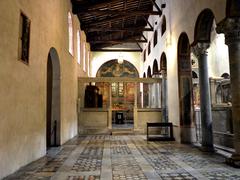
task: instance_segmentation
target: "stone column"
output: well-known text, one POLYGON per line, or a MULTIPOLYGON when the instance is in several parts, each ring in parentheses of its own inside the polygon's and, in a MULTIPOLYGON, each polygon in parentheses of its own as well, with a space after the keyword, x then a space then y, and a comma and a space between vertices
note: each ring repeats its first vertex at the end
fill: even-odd
POLYGON ((112 128, 112 85, 113 84, 109 83, 109 100, 108 115, 108 129, 111 130, 112 128))
POLYGON ((167 102, 167 75, 166 70, 163 70, 161 71, 162 75, 162 97, 161 95, 162 100, 160 101, 162 101, 161 106, 162 104, 162 121, 164 122, 168 122, 168 117, 167 102))
MULTIPOLYGON (((161 99, 160 97, 161 97, 160 91, 161 93, 160 89, 160 85, 158 81, 157 83, 153 83, 154 95, 155 103, 154 104, 154 108, 160 108, 161 106, 161 101, 160 103, 161 99)), ((154 73, 153 78, 160 78, 160 73, 156 74, 155 75, 154 73)))
POLYGON ((200 96, 200 106, 201 118, 202 138, 202 150, 205 151, 214 151, 213 141, 212 120, 211 102, 210 95, 210 90, 208 72, 208 66, 207 62, 208 60, 207 49, 209 48, 209 44, 207 43, 197 43, 193 48, 193 50, 195 54, 198 58, 199 70, 199 76, 200 96))
POLYGON ((138 99, 137 100, 138 96, 138 83, 134 83, 134 106, 133 111, 134 115, 133 113, 134 127, 135 132, 138 128, 138 109, 137 105, 138 99))
POLYGON ((234 147, 236 152, 232 155, 232 156, 227 162, 232 165, 240 167, 240 16, 238 17, 227 18, 218 24, 217 28, 217 32, 220 33, 224 33, 225 35, 225 43, 228 45, 229 49, 230 73, 231 84, 232 102, 232 116, 233 120, 234 136, 234 147))

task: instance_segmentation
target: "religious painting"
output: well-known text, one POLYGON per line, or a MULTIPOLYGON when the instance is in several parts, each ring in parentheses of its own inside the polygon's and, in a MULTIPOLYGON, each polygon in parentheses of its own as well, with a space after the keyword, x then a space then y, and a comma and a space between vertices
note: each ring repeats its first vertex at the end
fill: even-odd
POLYGON ((139 77, 139 75, 137 69, 129 62, 124 60, 123 63, 119 64, 117 60, 111 60, 107 62, 100 67, 97 73, 97 77, 129 77, 134 78, 139 77))

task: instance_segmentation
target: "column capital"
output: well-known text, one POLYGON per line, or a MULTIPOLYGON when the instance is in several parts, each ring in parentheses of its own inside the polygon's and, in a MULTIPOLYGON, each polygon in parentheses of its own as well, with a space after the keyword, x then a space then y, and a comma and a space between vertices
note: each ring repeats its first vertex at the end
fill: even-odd
POLYGON ((210 44, 208 43, 198 43, 200 42, 197 43, 191 47, 193 53, 198 57, 202 55, 207 54, 207 50, 210 46, 210 44))
POLYGON ((219 23, 218 24, 216 29, 217 33, 224 33, 225 35, 225 43, 228 45, 232 43, 240 42, 240 17, 232 17, 230 18, 226 18, 219 23))

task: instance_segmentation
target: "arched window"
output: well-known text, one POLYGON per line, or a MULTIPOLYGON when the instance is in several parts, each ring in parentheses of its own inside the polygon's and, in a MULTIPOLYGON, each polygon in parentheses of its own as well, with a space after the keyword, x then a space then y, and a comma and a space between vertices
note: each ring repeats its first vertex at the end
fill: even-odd
POLYGON ((147 72, 147 77, 150 78, 152 77, 151 69, 149 65, 147 72))
POLYGON ((148 48, 148 56, 151 52, 151 41, 149 41, 148 48))
POLYGON ((145 63, 146 59, 146 48, 143 52, 143 60, 145 63))
POLYGON ((155 75, 159 73, 157 60, 155 58, 153 65, 153 73, 151 74, 155 75))
POLYGON ((78 29, 77 34, 77 61, 79 65, 81 62, 81 34, 79 33, 81 33, 78 29))
POLYGON ((68 26, 69 40, 69 52, 72 56, 73 54, 73 27, 72 16, 70 12, 68 12, 68 26))
POLYGON ((88 56, 87 54, 88 58, 87 56, 88 60, 87 59, 88 62, 88 76, 90 76, 90 51, 88 51, 88 56))
POLYGON ((84 42, 83 45, 83 69, 86 73, 86 42, 84 42))
POLYGON ((166 30, 166 19, 164 15, 162 21, 161 31, 162 33, 161 32, 162 36, 165 32, 166 30))
POLYGON ((158 42, 158 34, 157 30, 155 30, 154 35, 154 48, 158 42))

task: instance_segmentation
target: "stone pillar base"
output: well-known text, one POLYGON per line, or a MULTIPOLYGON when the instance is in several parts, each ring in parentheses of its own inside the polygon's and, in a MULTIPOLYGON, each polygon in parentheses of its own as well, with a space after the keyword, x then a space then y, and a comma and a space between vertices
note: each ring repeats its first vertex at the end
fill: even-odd
POLYGON ((201 146, 199 149, 203 152, 215 153, 215 151, 214 147, 211 147, 201 146))
POLYGON ((233 153, 232 157, 226 159, 226 163, 231 166, 236 168, 240 168, 240 155, 234 154, 233 153))

